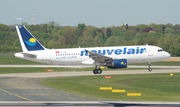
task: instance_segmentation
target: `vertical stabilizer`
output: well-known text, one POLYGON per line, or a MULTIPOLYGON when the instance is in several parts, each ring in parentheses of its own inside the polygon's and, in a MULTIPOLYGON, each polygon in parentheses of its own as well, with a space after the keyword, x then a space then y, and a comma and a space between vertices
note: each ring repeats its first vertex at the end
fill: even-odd
POLYGON ((26 26, 16 26, 16 28, 20 41, 23 51, 23 52, 32 51, 44 50, 47 49, 43 47, 45 46, 42 46, 40 42, 24 27, 26 26))

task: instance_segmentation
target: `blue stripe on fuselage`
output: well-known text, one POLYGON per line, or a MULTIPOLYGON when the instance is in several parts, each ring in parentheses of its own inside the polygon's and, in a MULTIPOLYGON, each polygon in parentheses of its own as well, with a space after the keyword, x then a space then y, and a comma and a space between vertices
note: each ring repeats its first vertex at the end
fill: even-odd
MULTIPOLYGON (((131 55, 129 54, 143 54, 143 52, 147 49, 145 48, 136 47, 136 50, 135 48, 131 48, 127 49, 126 47, 122 49, 110 49, 96 50, 90 50, 93 52, 98 53, 102 55, 105 55, 107 52, 107 55, 112 55, 114 52, 115 55, 119 55, 123 54, 123 55, 127 54, 131 55)), ((80 56, 88 56, 88 51, 84 51, 86 50, 82 51, 81 52, 80 56)))

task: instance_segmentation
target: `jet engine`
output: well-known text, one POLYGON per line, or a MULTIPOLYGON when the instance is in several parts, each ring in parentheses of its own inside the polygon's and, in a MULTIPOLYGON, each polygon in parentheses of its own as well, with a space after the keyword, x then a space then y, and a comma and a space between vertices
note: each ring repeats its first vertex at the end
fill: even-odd
POLYGON ((127 59, 115 59, 111 61, 106 63, 106 66, 109 68, 115 69, 118 68, 127 68, 127 59))

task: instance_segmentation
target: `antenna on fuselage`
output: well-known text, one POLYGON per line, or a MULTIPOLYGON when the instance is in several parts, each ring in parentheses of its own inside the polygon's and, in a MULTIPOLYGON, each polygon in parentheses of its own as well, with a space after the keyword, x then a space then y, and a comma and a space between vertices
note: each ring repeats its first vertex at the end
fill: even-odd
POLYGON ((147 46, 148 46, 147 42, 146 45, 147 46))
POLYGON ((79 48, 81 48, 80 45, 79 48))

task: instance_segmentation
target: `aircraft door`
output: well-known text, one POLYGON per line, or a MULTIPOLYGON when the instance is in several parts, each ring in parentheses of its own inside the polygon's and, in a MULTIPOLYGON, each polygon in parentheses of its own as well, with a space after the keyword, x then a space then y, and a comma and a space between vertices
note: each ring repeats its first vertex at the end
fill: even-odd
POLYGON ((51 55, 50 51, 47 51, 46 53, 46 57, 45 62, 48 64, 52 64, 51 55))
POLYGON ((148 56, 153 56, 153 49, 150 47, 148 47, 148 56))

